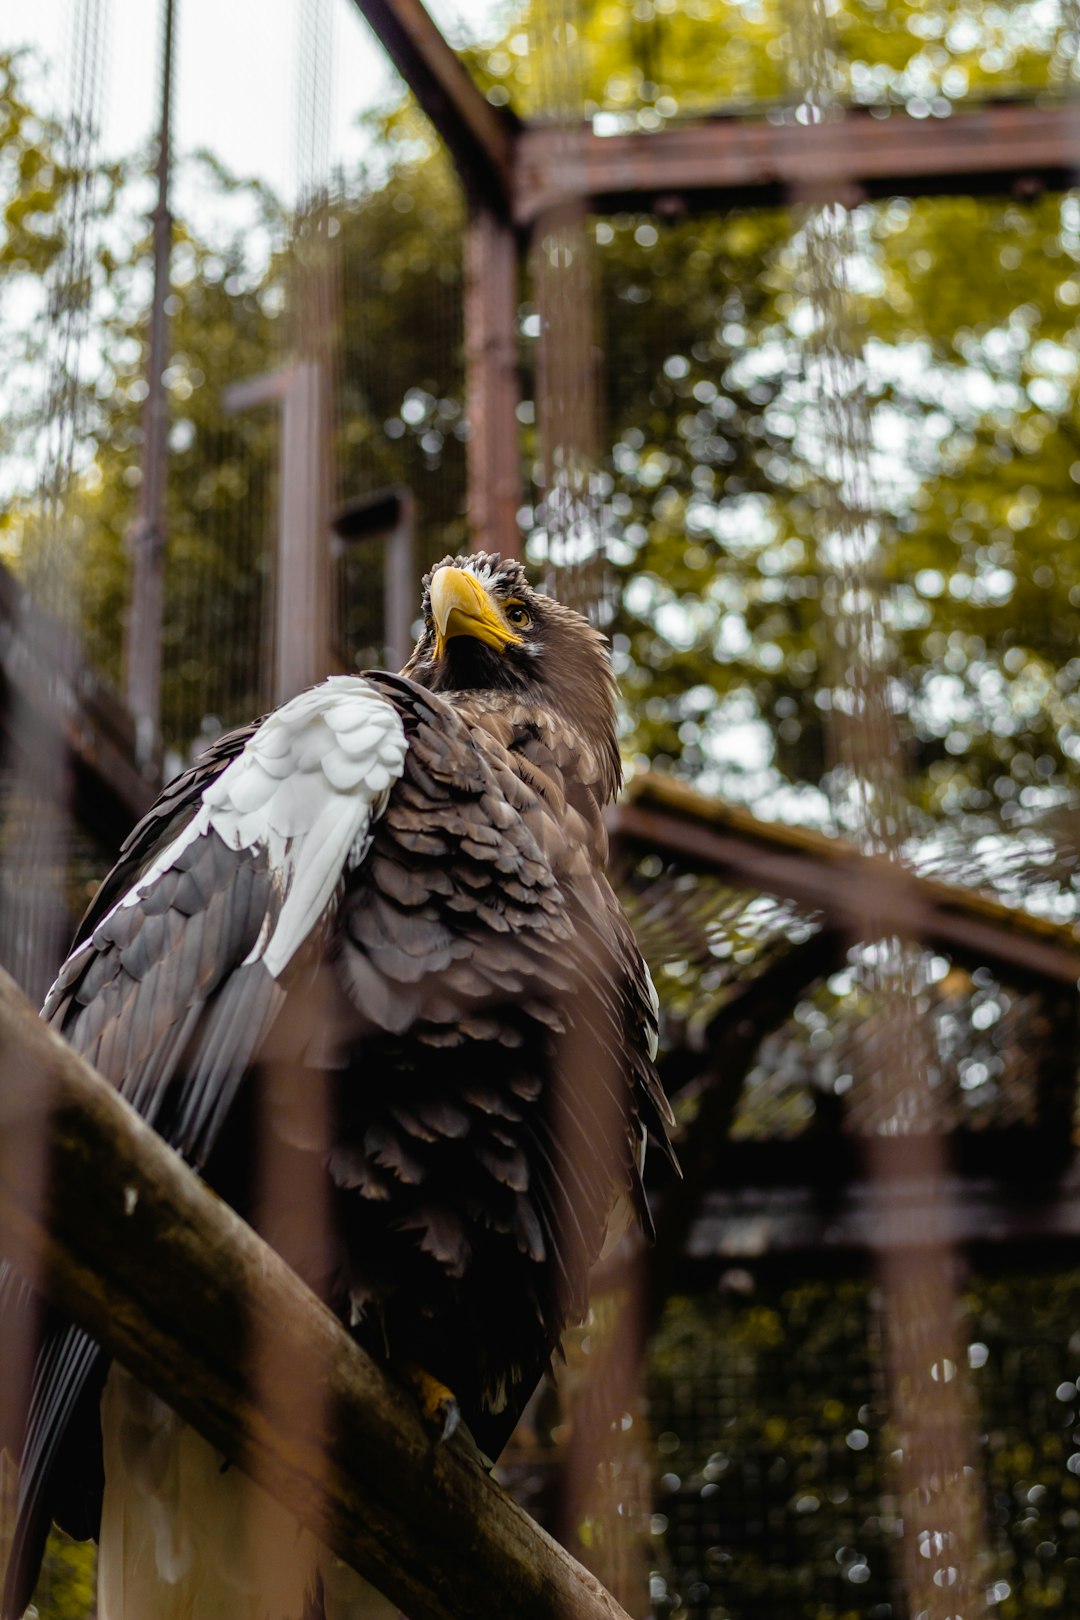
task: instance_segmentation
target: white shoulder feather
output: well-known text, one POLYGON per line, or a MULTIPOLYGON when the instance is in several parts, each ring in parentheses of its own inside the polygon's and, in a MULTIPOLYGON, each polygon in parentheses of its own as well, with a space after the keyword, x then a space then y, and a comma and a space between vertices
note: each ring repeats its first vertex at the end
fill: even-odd
POLYGON ((247 960, 260 961, 277 979, 325 912, 344 873, 364 858, 371 841, 371 831, 403 769, 408 744, 396 709, 361 677, 338 676, 298 695, 266 718, 239 754, 205 790, 199 812, 118 904, 135 905, 194 839, 215 832, 229 848, 265 850, 279 898, 247 960))

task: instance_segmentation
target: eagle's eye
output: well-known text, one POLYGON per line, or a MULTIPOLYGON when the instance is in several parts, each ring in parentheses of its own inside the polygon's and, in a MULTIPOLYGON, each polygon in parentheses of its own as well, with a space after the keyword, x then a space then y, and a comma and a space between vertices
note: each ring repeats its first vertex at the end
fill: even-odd
POLYGON ((527 629, 531 623, 531 618, 527 610, 519 603, 510 603, 505 610, 505 617, 516 629, 527 629))

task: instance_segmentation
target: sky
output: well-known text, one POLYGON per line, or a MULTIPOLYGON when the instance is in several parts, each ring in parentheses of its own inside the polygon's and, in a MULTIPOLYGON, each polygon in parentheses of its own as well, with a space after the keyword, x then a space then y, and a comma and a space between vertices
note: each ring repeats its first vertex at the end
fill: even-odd
MULTIPOLYGON (((300 15, 326 17, 333 61, 323 143, 331 164, 348 163, 363 154, 363 138, 354 126, 358 113, 384 99, 396 80, 387 59, 352 0, 175 0, 178 30, 175 85, 174 143, 181 152, 207 146, 240 177, 260 177, 287 201, 294 197, 302 169, 297 132, 299 63, 303 58, 304 36, 300 15)), ((106 156, 127 155, 144 144, 156 126, 162 5, 149 0, 0 0, 0 47, 35 46, 44 64, 53 105, 62 110, 67 98, 73 8, 99 4, 107 23, 102 90, 102 145, 106 156)), ((499 35, 508 0, 430 0, 429 9, 454 44, 499 35)))
MULTIPOLYGON (((176 21, 173 139, 174 157, 206 147, 240 179, 261 178, 287 206, 295 200, 299 181, 323 178, 302 162, 298 129, 305 50, 311 51, 311 19, 324 19, 326 50, 319 161, 327 170, 352 164, 364 155, 366 136, 355 127, 359 113, 388 99, 399 80, 353 0, 174 0, 176 21)), ((31 104, 66 120, 72 105, 72 45, 76 20, 98 15, 105 26, 98 95, 101 157, 128 157, 146 148, 158 125, 163 0, 0 0, 0 50, 29 46, 37 64, 22 71, 31 104)), ((250 206, 241 199, 227 199, 191 165, 174 168, 172 206, 210 240, 224 210, 226 231, 237 228, 235 209, 250 206)), ((500 36, 516 0, 427 0, 430 12, 453 45, 500 36)), ((40 311, 42 288, 27 277, 2 287, 4 324, 28 325, 40 311)), ((36 471, 23 459, 9 454, 0 468, 0 502, 36 471)), ((10 412, 15 395, 30 382, 18 373, 0 377, 0 414, 10 412)), ((154 198, 149 183, 133 205, 149 209, 154 198)))

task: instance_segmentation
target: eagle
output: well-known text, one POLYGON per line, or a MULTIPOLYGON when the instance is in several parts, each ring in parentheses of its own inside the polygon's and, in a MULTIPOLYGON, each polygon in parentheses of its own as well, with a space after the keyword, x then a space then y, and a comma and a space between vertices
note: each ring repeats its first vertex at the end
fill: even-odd
MULTIPOLYGON (((423 631, 403 671, 331 676, 253 724, 224 736, 169 786, 128 838, 87 912, 42 1014, 208 1182, 276 1247, 388 1371, 411 1385, 440 1433, 461 1418, 484 1455, 496 1459, 569 1326, 585 1315, 589 1268, 633 1220, 652 1230, 641 1176, 650 1137, 670 1156, 672 1115, 655 1070, 658 1004, 647 968, 605 873, 604 807, 620 786, 615 689, 605 638, 581 615, 531 587, 521 563, 484 552, 445 558, 423 578, 423 631)), ((273 1504, 261 1503, 263 1591, 236 1553, 236 1527, 257 1489, 77 1327, 45 1312, 22 1440, 17 1517, 2 1599, 4 1620, 21 1616, 33 1592, 49 1524, 99 1539, 99 1608, 104 1620, 308 1620, 350 1613, 344 1569, 273 1504)))

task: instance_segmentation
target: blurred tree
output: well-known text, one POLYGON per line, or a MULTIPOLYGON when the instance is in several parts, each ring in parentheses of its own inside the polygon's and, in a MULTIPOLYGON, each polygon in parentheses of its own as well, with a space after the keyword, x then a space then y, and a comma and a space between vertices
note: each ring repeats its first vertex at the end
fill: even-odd
MULTIPOLYGON (((575 19, 582 33, 562 39, 559 7, 533 0, 502 42, 477 53, 477 65, 489 75, 491 100, 528 113, 550 112, 572 76, 579 83, 588 114, 606 113, 605 127, 656 128, 681 113, 791 100, 808 12, 780 0, 592 0, 575 19), (572 48, 572 66, 565 61, 567 45, 572 48)), ((848 103, 910 105, 917 116, 948 116, 952 101, 1075 87, 1079 44, 1076 13, 1066 4, 996 4, 981 0, 961 9, 948 0, 837 0, 823 9, 828 22, 827 67, 836 94, 848 103)))

